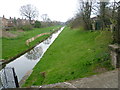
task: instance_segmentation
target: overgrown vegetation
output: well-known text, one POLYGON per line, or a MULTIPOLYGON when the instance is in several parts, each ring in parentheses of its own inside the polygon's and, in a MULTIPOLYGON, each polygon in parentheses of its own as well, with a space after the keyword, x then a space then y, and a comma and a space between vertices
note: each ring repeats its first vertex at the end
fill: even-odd
POLYGON ((36 28, 40 28, 41 26, 41 22, 39 21, 35 21, 34 27, 36 28))
POLYGON ((52 26, 54 27, 40 28, 35 28, 32 30, 28 30, 28 27, 26 30, 28 31, 17 31, 19 30, 15 31, 7 31, 7 33, 13 33, 9 35, 15 35, 15 37, 5 37, 4 34, 2 38, 0 38, 0 40, 2 44, 2 57, 0 57, 0 59, 4 59, 6 60, 11 58, 17 55, 18 54, 22 53, 23 52, 33 46, 37 44, 35 43, 37 43, 42 40, 49 36, 50 35, 45 35, 41 37, 40 37, 34 41, 30 43, 30 46, 27 46, 26 44, 26 40, 35 36, 39 34, 47 32, 51 32, 51 33, 53 32, 52 29, 55 29, 61 26, 52 26))
POLYGON ((108 46, 111 43, 112 39, 111 37, 112 35, 110 31, 94 31, 96 32, 85 31, 82 29, 75 29, 73 30, 68 27, 66 27, 62 32, 60 35, 50 47, 44 55, 38 64, 34 67, 33 72, 27 80, 25 84, 23 85, 24 87, 26 86, 28 87, 34 85, 40 85, 49 84, 67 81, 67 80, 71 80, 75 79, 89 76, 95 74, 103 72, 107 70, 109 70, 113 69, 110 63, 109 53, 108 46))
POLYGON ((29 24, 30 25, 23 25, 21 28, 22 30, 27 31, 28 30, 32 30, 33 28, 33 26, 29 24))
MULTIPOLYGON (((82 25, 85 29, 86 30, 98 30, 97 28, 104 30, 108 29, 109 30, 113 31, 115 34, 117 31, 117 27, 118 29, 117 23, 120 18, 119 19, 119 14, 120 2, 119 2, 115 0, 113 1, 115 2, 110 2, 109 0, 105 1, 101 0, 96 1, 92 0, 94 1, 89 0, 83 1, 85 0, 79 0, 79 3, 78 12, 75 17, 68 21, 68 24, 69 22, 72 28, 73 28, 77 26, 82 25), (94 17, 92 16, 93 14, 94 16, 94 17)), ((117 40, 115 39, 118 38, 117 35, 114 35, 114 37, 117 37, 113 39, 117 40)))

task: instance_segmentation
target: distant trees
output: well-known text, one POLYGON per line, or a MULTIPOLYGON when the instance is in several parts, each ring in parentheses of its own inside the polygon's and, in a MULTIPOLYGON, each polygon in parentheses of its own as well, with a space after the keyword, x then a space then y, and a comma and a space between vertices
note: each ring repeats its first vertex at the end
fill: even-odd
POLYGON ((104 21, 105 24, 103 28, 104 29, 107 27, 105 26, 107 23, 108 22, 111 24, 109 24, 111 31, 112 29, 113 37, 113 43, 117 43, 120 44, 120 0, 119 2, 115 0, 113 1, 115 2, 110 2, 106 4, 108 4, 108 8, 107 6, 105 13, 105 17, 104 17, 107 22, 106 22, 104 21))
POLYGON ((85 30, 91 30, 92 28, 91 16, 92 10, 92 4, 93 4, 91 0, 85 0, 87 1, 83 0, 79 0, 79 3, 78 12, 75 17, 69 20, 68 20, 67 24, 70 23, 68 24, 72 27, 70 28, 75 28, 81 26, 83 26, 85 30))
POLYGON ((42 20, 41 25, 42 23, 42 27, 54 26, 55 25, 60 25, 60 22, 58 21, 51 21, 51 20, 48 15, 49 14, 42 14, 41 16, 42 20))
MULTIPOLYGON (((101 21, 101 29, 103 30, 107 25, 107 21, 108 21, 110 20, 106 18, 108 17, 106 14, 107 10, 107 6, 109 3, 102 0, 100 0, 100 7, 99 14, 101 21)), ((108 1, 109 0, 107 0, 107 1, 108 1)))
POLYGON ((82 1, 80 0, 79 5, 79 10, 75 17, 68 21, 67 24, 70 25, 71 28, 75 28, 77 25, 77 27, 81 26, 84 27, 85 30, 100 30, 98 29, 105 30, 111 30, 111 31, 113 35, 113 43, 117 43, 120 44, 120 1, 116 0, 113 1, 115 2, 109 2, 109 0, 100 0, 96 2, 93 2, 96 0, 90 1, 92 0, 86 0, 82 1), (94 17, 91 17, 91 15, 93 15, 94 13, 94 17), (92 29, 91 27, 92 25, 92 29))
POLYGON ((84 28, 87 30, 91 30, 92 29, 91 25, 92 27, 91 22, 91 18, 90 18, 92 10, 92 1, 91 0, 83 1, 83 0, 79 2, 80 7, 79 8, 79 13, 83 15, 82 16, 84 23, 84 28))
POLYGON ((118 12, 117 21, 117 32, 115 33, 118 33, 117 38, 118 36, 117 40, 118 38, 117 43, 120 44, 120 0, 119 3, 117 4, 119 4, 118 8, 118 12))
POLYGON ((117 2, 114 0, 114 2, 109 2, 109 0, 98 0, 100 1, 92 0, 79 0, 79 3, 78 12, 75 17, 68 21, 69 23, 70 21, 71 26, 75 26, 76 24, 78 27, 78 23, 83 26, 85 30, 100 29, 104 30, 109 28, 113 25, 115 28, 116 24, 117 12, 118 2, 117 2), (90 17, 92 16, 94 15, 94 17, 90 17))
POLYGON ((21 6, 20 11, 21 15, 29 19, 30 25, 32 20, 32 19, 36 18, 38 15, 39 14, 36 8, 37 7, 35 7, 30 4, 26 4, 28 5, 21 6))
POLYGON ((47 14, 42 14, 41 17, 45 23, 46 22, 49 20, 50 20, 47 14))
POLYGON ((92 26, 93 22, 93 19, 92 21, 91 15, 96 14, 97 17, 99 11, 98 11, 97 7, 98 9, 99 7, 98 3, 94 0, 79 0, 79 3, 78 12, 74 18, 73 19, 72 21, 71 19, 72 23, 69 23, 74 26, 77 25, 77 27, 79 22, 80 25, 78 26, 84 26, 82 27, 86 30, 92 30, 93 28, 92 29, 93 24, 92 26))
POLYGON ((81 26, 82 28, 84 25, 84 23, 82 22, 84 22, 81 14, 79 13, 77 14, 76 15, 74 18, 69 19, 66 23, 68 25, 72 28, 77 28, 81 26))
POLYGON ((115 14, 114 19, 116 23, 115 24, 114 37, 114 43, 116 43, 120 44, 120 1, 116 3, 115 8, 115 13, 114 11, 115 14))

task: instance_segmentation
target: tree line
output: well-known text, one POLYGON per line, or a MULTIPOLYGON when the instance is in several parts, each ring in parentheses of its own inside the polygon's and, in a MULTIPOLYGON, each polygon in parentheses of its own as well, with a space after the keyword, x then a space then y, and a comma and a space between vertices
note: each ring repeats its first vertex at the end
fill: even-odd
MULTIPOLYGON (((35 20, 33 19, 38 18, 39 14, 39 12, 36 7, 30 4, 26 4, 28 5, 24 5, 20 7, 20 14, 24 17, 28 19, 31 25, 32 25, 32 20, 35 20)), ((47 14, 43 14, 42 13, 41 18, 44 20, 42 21, 41 22, 37 20, 38 21, 35 21, 34 27, 36 28, 45 27, 57 25, 60 25, 62 23, 58 21, 51 21, 51 20, 48 16, 47 14)))
POLYGON ((113 0, 115 1, 113 2, 108 1, 110 0, 101 0, 97 1, 91 0, 80 0, 79 3, 78 12, 75 17, 69 20, 68 21, 67 23, 72 27, 70 28, 79 27, 81 25, 86 30, 93 30, 93 26, 92 26, 94 23, 97 24, 97 28, 99 25, 99 29, 104 30, 108 30, 112 29, 114 40, 114 42, 120 43, 120 1, 113 0), (92 17, 93 16, 95 17, 92 17), (94 22, 95 21, 97 22, 94 22))

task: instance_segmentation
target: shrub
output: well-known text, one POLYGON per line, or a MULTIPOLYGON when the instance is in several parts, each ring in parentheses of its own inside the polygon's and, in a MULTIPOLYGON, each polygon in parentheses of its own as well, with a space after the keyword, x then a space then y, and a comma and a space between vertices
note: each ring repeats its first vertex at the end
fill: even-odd
POLYGON ((34 27, 36 28, 40 28, 41 26, 41 25, 40 21, 35 21, 34 27))
POLYGON ((17 27, 13 27, 10 29, 16 31, 17 29, 17 27))
POLYGON ((15 27, 5 27, 4 30, 9 31, 9 30, 16 31, 17 29, 17 27, 13 26, 15 27))
POLYGON ((25 25, 20 28, 26 31, 29 30, 32 30, 33 26, 32 28, 32 25, 25 25))

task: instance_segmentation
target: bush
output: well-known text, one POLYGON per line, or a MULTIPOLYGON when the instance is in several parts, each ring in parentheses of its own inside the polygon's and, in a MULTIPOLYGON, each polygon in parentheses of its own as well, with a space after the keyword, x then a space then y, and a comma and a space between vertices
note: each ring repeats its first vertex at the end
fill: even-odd
POLYGON ((16 31, 17 29, 17 27, 13 27, 10 29, 16 31))
POLYGON ((25 25, 20 28, 26 31, 29 30, 32 30, 33 26, 32 28, 32 25, 25 25))
POLYGON ((40 28, 41 26, 41 25, 40 21, 35 21, 34 27, 36 28, 40 28))
POLYGON ((4 30, 9 31, 9 30, 16 31, 17 29, 17 27, 5 27, 4 30))

